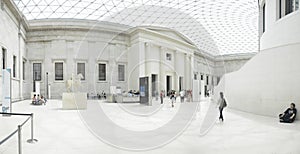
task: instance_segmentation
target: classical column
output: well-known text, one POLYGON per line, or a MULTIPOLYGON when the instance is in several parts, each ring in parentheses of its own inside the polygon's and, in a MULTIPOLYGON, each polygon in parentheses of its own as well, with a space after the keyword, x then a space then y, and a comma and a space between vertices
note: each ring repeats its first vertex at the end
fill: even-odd
POLYGON ((180 70, 181 72, 180 66, 177 66, 181 64, 179 63, 181 54, 180 51, 176 50, 175 49, 174 62, 174 71, 175 69, 174 80, 175 85, 174 89, 177 91, 179 91, 179 78, 181 74, 180 70))
POLYGON ((166 51, 165 47, 160 47, 160 65, 159 70, 160 68, 159 73, 159 86, 160 90, 164 90, 166 91, 165 73, 165 68, 164 70, 165 66, 164 62, 165 60, 165 49, 166 51))
POLYGON ((139 77, 145 77, 146 75, 146 66, 145 62, 146 58, 146 50, 145 52, 146 48, 145 50, 146 43, 144 42, 139 42, 139 77))
POLYGON ((117 67, 115 57, 116 56, 115 53, 116 44, 114 43, 110 43, 108 44, 109 46, 109 55, 108 70, 106 70, 107 74, 107 80, 109 80, 110 86, 116 86, 117 76, 118 75, 117 72, 117 67))

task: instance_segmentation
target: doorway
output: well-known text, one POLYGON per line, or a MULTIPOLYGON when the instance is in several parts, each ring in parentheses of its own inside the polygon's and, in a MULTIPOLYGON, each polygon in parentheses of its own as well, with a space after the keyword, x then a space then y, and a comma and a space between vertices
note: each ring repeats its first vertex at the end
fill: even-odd
POLYGON ((158 75, 156 74, 152 74, 151 77, 151 81, 152 91, 152 95, 154 98, 157 92, 158 94, 158 88, 157 90, 158 85, 157 78, 158 80, 158 75))
POLYGON ((166 79, 166 90, 168 97, 169 95, 169 91, 172 90, 172 80, 171 76, 168 76, 167 74, 166 79))
POLYGON ((182 91, 183 89, 183 77, 179 77, 179 91, 182 91))

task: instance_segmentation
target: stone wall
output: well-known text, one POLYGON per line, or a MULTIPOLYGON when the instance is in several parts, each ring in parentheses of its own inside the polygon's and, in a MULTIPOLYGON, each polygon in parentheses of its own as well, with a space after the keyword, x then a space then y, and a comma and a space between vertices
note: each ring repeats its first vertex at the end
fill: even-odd
MULTIPOLYGON (((0 29, 0 51, 1 49, 0 57, 1 61, 0 78, 1 84, 0 82, 0 87, 4 87, 2 85, 2 70, 3 66, 2 55, 2 51, 5 50, 6 56, 6 68, 11 68, 13 73, 15 71, 15 78, 12 74, 12 81, 11 88, 13 89, 11 95, 12 101, 20 100, 24 98, 23 96, 25 92, 23 90, 23 71, 22 67, 23 65, 23 61, 26 61, 25 50, 25 40, 26 30, 27 24, 20 15, 18 11, 14 7, 11 1, 4 0, 1 4, 0 13, 0 22, 1 20, 0 29), (13 68, 13 59, 14 55, 16 57, 15 70, 13 68)), ((2 88, 1 88, 0 93, 0 97, 2 102, 2 88)))

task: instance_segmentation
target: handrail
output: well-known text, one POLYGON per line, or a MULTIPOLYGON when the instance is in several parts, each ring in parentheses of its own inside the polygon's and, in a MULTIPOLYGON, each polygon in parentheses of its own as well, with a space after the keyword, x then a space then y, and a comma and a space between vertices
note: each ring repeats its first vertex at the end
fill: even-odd
POLYGON ((0 140, 0 145, 4 143, 14 135, 18 132, 18 150, 19 154, 23 153, 22 152, 21 143, 21 134, 22 126, 27 123, 30 118, 31 120, 31 139, 28 139, 27 142, 30 143, 34 143, 38 141, 38 140, 33 138, 33 113, 29 114, 21 113, 6 113, 0 112, 0 114, 5 115, 14 115, 29 116, 21 125, 18 125, 18 129, 13 132, 10 134, 5 138, 1 141, 0 140))
POLYGON ((18 129, 17 129, 9 135, 1 141, 0 140, 0 145, 1 145, 14 135, 17 131, 18 133, 18 129))
POLYGON ((29 114, 23 113, 10 113, 0 112, 0 114, 7 115, 19 115, 26 116, 30 116, 34 113, 29 114))
POLYGON ((21 125, 22 126, 32 117, 28 117, 21 125))

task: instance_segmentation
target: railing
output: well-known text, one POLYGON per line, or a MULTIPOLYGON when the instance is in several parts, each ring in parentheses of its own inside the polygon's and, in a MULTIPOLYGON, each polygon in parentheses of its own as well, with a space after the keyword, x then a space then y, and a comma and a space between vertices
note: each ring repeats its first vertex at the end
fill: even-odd
POLYGON ((0 141, 0 145, 2 145, 4 143, 13 136, 17 133, 18 133, 18 153, 21 154, 22 154, 22 143, 21 145, 22 129, 23 125, 25 125, 29 120, 30 118, 31 120, 31 138, 26 141, 29 143, 35 143, 39 140, 35 139, 34 140, 33 133, 33 113, 29 114, 19 113, 4 113, 0 112, 0 114, 9 116, 13 115, 28 116, 30 116, 20 125, 18 125, 17 129, 10 134, 2 140, 0 141))

